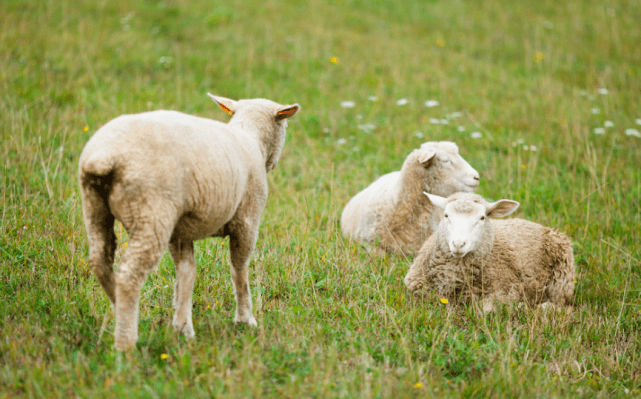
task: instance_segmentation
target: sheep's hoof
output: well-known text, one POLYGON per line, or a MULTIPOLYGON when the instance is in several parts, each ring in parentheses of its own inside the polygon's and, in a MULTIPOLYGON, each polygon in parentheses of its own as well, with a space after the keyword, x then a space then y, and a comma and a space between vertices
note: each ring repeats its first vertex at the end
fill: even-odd
POLYGON ((485 314, 489 313, 493 313, 495 312, 495 308, 492 300, 484 300, 482 303, 482 309, 485 314))
POLYGON ((134 335, 133 337, 123 337, 116 335, 114 345, 117 351, 122 352, 124 352, 131 349, 135 347, 135 344, 138 338, 134 335))
POLYGON ((178 333, 183 334, 186 338, 191 339, 195 337, 195 334, 193 326, 191 322, 180 322, 174 321, 172 324, 175 329, 178 333))
POLYGON ((252 327, 256 327, 257 323, 253 315, 250 314, 242 317, 238 315, 235 316, 234 322, 239 323, 243 323, 248 325, 252 327))

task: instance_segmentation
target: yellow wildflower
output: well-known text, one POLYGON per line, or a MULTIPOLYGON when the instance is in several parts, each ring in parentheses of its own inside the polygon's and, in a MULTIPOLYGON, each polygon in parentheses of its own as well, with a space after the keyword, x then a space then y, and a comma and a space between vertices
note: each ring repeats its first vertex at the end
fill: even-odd
POLYGON ((169 357, 169 355, 165 353, 162 353, 164 354, 160 354, 162 355, 160 356, 162 360, 167 360, 169 357))
POLYGON ((90 127, 86 126, 83 128, 84 132, 86 132, 90 129, 88 128, 90 127))
POLYGON ((444 304, 448 304, 449 302, 447 298, 440 298, 440 302, 444 304))
POLYGON ((422 383, 420 382, 416 382, 418 383, 414 384, 414 388, 417 389, 421 388, 422 387, 422 383))
POLYGON ((438 47, 444 47, 445 43, 443 39, 442 40, 441 38, 437 40, 436 43, 438 47))
POLYGON ((542 52, 538 51, 534 56, 534 60, 537 64, 538 63, 544 59, 544 56, 542 52))
POLYGON ((331 59, 330 60, 332 64, 337 64, 339 61, 337 57, 331 57, 331 59))

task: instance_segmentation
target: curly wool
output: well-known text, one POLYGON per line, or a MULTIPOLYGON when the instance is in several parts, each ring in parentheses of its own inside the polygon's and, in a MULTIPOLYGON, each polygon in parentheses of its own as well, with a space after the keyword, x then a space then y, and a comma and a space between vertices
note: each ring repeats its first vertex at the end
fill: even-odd
POLYGON ((563 232, 528 221, 517 218, 505 220, 490 220, 492 228, 486 230, 480 247, 460 258, 452 255, 445 236, 445 222, 441 222, 436 233, 427 240, 419 252, 404 280, 405 284, 410 291, 419 297, 431 292, 452 301, 459 300, 465 302, 475 299, 484 298, 484 309, 492 310, 492 302, 523 301, 533 305, 549 302, 560 305, 568 305, 571 301, 574 289, 575 267, 571 240, 563 232))

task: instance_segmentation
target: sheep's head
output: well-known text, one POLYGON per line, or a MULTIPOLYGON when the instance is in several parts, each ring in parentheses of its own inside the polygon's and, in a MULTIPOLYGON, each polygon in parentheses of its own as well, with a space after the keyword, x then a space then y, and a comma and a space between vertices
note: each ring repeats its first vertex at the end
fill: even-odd
POLYGON ((266 162, 266 169, 269 173, 276 165, 285 142, 287 123, 287 119, 296 114, 300 109, 300 104, 282 105, 267 99, 248 99, 235 101, 227 98, 212 95, 208 92, 208 96, 214 100, 222 110, 233 116, 229 124, 239 124, 242 129, 259 133, 259 139, 262 143, 265 150, 266 162))
POLYGON ((459 155, 458 148, 455 143, 446 141, 442 142, 427 142, 421 145, 420 149, 416 150, 418 157, 416 158, 418 162, 426 171, 424 181, 425 185, 424 189, 438 195, 444 196, 448 196, 456 192, 473 192, 478 188, 480 180, 479 174, 475 169, 470 166, 468 162, 459 155))
POLYGON ((479 251, 485 253, 490 251, 494 237, 494 230, 489 218, 494 217, 503 217, 511 214, 519 207, 519 203, 515 201, 504 199, 489 204, 480 195, 469 193, 457 193, 447 198, 425 193, 432 203, 444 211, 444 215, 439 225, 438 233, 446 241, 453 256, 460 258, 469 253, 479 251))

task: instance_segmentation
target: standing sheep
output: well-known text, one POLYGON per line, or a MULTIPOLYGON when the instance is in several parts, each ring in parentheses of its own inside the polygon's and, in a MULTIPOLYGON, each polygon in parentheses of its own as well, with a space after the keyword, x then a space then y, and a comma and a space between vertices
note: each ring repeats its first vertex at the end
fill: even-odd
POLYGON ((157 264, 167 245, 176 268, 173 326, 187 337, 195 336, 192 321, 192 293, 196 270, 193 241, 209 237, 230 237, 231 272, 237 305, 234 321, 255 326, 248 277, 248 262, 257 238, 260 214, 266 202, 268 191, 266 174, 276 166, 285 141, 287 120, 300 110, 299 104, 283 106, 266 99, 233 100, 208 94, 223 110, 233 116, 228 124, 172 111, 157 111, 131 115, 123 115, 109 122, 97 131, 85 146, 79 161, 79 173, 84 209, 84 218, 89 240, 89 258, 92 269, 115 309, 115 348, 121 351, 133 346, 137 340, 140 291, 147 276, 157 264), (113 269, 116 240, 113 228, 115 219, 120 220, 131 239, 116 274, 113 269))
POLYGON ((571 300, 574 289, 575 270, 572 243, 566 235, 556 230, 523 219, 493 220, 489 218, 507 216, 518 208, 519 202, 504 199, 493 203, 488 203, 479 195, 467 193, 457 193, 447 198, 426 194, 433 203, 444 210, 444 216, 439 225, 437 232, 429 238, 419 252, 404 280, 408 289, 416 295, 435 290, 438 296, 453 300, 460 298, 466 300, 482 297, 482 310, 489 312, 494 310, 494 302, 525 301, 532 305, 540 304, 567 305, 571 300))
POLYGON ((472 192, 479 187, 479 174, 459 155, 457 145, 452 142, 426 142, 408 155, 400 171, 392 172, 381 177, 351 199, 345 207, 341 217, 341 227, 344 236, 366 243, 375 245, 378 252, 391 252, 408 255, 413 255, 418 251, 425 240, 435 231, 442 216, 442 211, 434 207, 423 194, 424 191, 443 196, 447 196, 459 191, 472 192))

